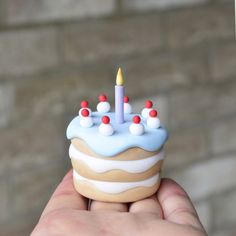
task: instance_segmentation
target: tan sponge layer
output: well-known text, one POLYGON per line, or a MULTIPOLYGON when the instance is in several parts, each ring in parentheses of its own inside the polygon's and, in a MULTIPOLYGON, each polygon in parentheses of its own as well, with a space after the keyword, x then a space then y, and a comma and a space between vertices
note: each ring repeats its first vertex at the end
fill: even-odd
MULTIPOLYGON (((130 148, 112 157, 109 157, 109 160, 121 160, 125 161, 132 160, 138 160, 147 158, 151 156, 153 156, 159 153, 161 149, 154 152, 146 151, 143 149, 136 147, 132 148, 130 148)), ((87 155, 94 157, 105 159, 107 160, 108 157, 106 157, 99 155, 93 151, 91 149, 84 141, 78 138, 75 138, 71 140, 71 142, 75 148, 84 153, 87 155)))
POLYGON ((91 184, 86 181, 79 181, 74 178, 74 185, 76 190, 82 195, 88 198, 100 201, 111 202, 131 202, 140 200, 150 196, 154 194, 158 189, 160 184, 160 179, 154 186, 150 187, 137 187, 123 192, 118 194, 111 194, 105 193, 99 190, 91 184))

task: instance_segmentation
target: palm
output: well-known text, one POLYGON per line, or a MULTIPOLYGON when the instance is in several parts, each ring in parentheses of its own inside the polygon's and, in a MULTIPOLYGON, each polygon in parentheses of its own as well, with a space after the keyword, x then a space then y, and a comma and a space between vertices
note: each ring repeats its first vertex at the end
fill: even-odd
POLYGON ((72 174, 69 172, 57 189, 50 200, 41 217, 38 224, 32 234, 32 236, 41 236, 46 235, 50 236, 57 235, 69 236, 84 235, 82 236, 91 235, 159 235, 204 236, 206 234, 189 199, 184 191, 177 184, 170 180, 163 180, 158 194, 149 198, 129 204, 113 203, 109 203, 93 201, 89 204, 87 199, 83 197, 75 191, 72 182, 72 174))

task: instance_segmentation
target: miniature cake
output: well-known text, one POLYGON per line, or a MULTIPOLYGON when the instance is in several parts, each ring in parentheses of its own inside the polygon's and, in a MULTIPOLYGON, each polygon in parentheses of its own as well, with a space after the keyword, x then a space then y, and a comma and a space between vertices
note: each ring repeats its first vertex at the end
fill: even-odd
POLYGON ((146 198, 156 192, 160 184, 160 173, 164 157, 163 148, 168 136, 166 129, 161 124, 156 110, 150 108, 151 101, 147 101, 145 109, 150 109, 149 113, 143 117, 137 114, 132 114, 132 108, 129 102, 129 98, 124 96, 123 79, 121 71, 119 68, 117 79, 115 102, 115 112, 111 112, 109 103, 106 95, 100 95, 96 113, 91 111, 87 101, 83 101, 78 115, 70 123, 67 129, 67 138, 71 140, 69 152, 73 168, 73 176, 75 189, 81 194, 88 198, 101 201, 112 202, 131 202, 146 198))

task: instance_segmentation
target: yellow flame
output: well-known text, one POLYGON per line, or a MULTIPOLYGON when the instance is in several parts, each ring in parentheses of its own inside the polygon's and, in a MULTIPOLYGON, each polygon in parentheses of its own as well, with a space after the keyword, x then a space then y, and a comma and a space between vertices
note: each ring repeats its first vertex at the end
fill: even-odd
POLYGON ((116 82, 117 85, 122 86, 124 83, 123 74, 121 68, 119 68, 117 73, 116 82))

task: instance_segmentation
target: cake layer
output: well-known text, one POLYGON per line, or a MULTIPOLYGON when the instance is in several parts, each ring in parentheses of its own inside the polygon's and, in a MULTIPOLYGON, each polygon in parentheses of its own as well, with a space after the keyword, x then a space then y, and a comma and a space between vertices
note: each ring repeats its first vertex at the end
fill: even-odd
POLYGON ((69 156, 74 159, 82 162, 86 165, 93 171, 99 173, 103 173, 107 171, 113 170, 115 169, 125 171, 131 173, 141 173, 146 171, 151 168, 160 161, 164 159, 164 152, 162 151, 159 153, 144 159, 134 160, 129 161, 129 160, 122 161, 120 160, 115 160, 105 159, 95 158, 91 156, 87 155, 82 152, 78 150, 72 145, 70 145, 69 152, 69 156))
POLYGON ((129 173, 125 171, 119 170, 114 169, 114 170, 107 171, 103 173, 97 173, 93 171, 86 165, 81 161, 71 158, 73 169, 82 176, 87 178, 101 181, 105 181, 118 182, 123 181, 130 182, 143 180, 148 178, 152 176, 161 171, 162 163, 163 165, 163 160, 160 161, 153 166, 153 167, 146 171, 141 173, 129 173))
POLYGON ((158 190, 160 183, 160 179, 158 178, 154 184, 155 185, 143 187, 144 186, 142 186, 131 188, 125 191, 118 193, 109 193, 102 191, 98 188, 92 183, 85 180, 81 180, 77 178, 74 178, 74 185, 76 190, 82 195, 90 199, 107 202, 132 202, 137 201, 143 199, 152 195, 158 190))
POLYGON ((141 181, 131 182, 110 182, 93 180, 86 178, 80 175, 74 170, 73 173, 73 178, 77 181, 87 182, 87 183, 92 185, 97 189, 102 192, 110 194, 116 194, 124 192, 128 190, 133 189, 139 187, 151 187, 155 185, 159 180, 159 173, 158 173, 150 178, 141 181))
POLYGON ((160 172, 164 156, 163 151, 153 156, 144 159, 127 161, 113 160, 106 158, 105 159, 97 158, 92 157, 85 154, 76 149, 72 144, 69 149, 69 155, 71 158, 73 168, 82 176, 91 179, 99 180, 104 181, 113 181, 117 182, 124 181, 128 182, 144 180, 154 175, 159 172, 160 172))
MULTIPOLYGON (((109 157, 109 160, 126 160, 124 161, 131 160, 138 160, 152 156, 159 153, 162 148, 162 146, 160 149, 153 152, 147 151, 138 147, 132 147, 134 148, 130 148, 114 156, 109 157)), ((84 141, 79 138, 73 138, 71 141, 71 142, 76 149, 82 152, 87 155, 99 158, 108 159, 108 157, 100 155, 94 152, 84 141)))
POLYGON ((135 114, 125 114, 125 122, 121 124, 117 124, 115 121, 115 114, 113 111, 105 114, 110 117, 110 122, 114 129, 114 134, 108 137, 100 134, 97 127, 101 124, 101 119, 104 114, 97 112, 92 112, 92 117, 94 125, 89 128, 81 127, 80 122, 81 117, 77 116, 71 121, 67 129, 67 139, 79 138, 85 141, 91 150, 100 155, 109 157, 114 156, 130 148, 138 147, 147 151, 153 152, 159 150, 163 146, 166 141, 168 137, 167 131, 162 127, 157 128, 159 129, 154 129, 147 127, 145 120, 142 120, 143 126, 144 124, 145 133, 139 136, 133 135, 129 132, 129 127, 132 123, 132 119, 135 114))

